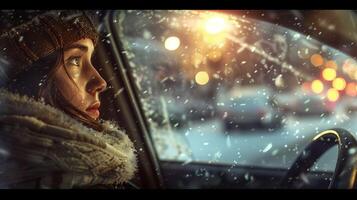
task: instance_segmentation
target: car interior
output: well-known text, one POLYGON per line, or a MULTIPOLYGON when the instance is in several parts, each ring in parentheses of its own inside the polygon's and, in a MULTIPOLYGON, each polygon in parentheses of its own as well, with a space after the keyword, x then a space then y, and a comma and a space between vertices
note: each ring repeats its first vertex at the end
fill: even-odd
MULTIPOLYGON (((101 101, 105 102, 101 108, 102 118, 116 121, 132 140, 137 151, 138 171, 134 179, 122 187, 126 189, 284 189, 351 189, 356 188, 357 163, 356 114, 353 109, 353 102, 357 96, 357 64, 356 60, 357 26, 357 12, 347 10, 139 10, 95 10, 101 39, 96 47, 93 61, 99 72, 108 83, 108 88, 102 93, 101 101), (242 100, 248 92, 248 100, 242 100)), ((29 17, 41 11, 16 11, 16 16, 29 17)), ((2 27, 6 27, 10 13, 3 11, 2 27)))

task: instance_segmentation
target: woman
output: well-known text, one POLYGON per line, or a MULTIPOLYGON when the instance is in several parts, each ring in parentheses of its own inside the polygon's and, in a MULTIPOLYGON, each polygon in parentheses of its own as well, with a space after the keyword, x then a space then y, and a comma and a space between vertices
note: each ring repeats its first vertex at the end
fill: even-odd
POLYGON ((124 132, 119 129, 113 122, 99 120, 100 95, 106 88, 106 83, 92 64, 91 59, 98 37, 95 27, 86 13, 70 11, 52 11, 38 16, 29 22, 15 27, 1 35, 0 42, 1 57, 0 74, 0 84, 2 88, 0 92, 0 188, 65 188, 88 187, 103 185, 115 186, 127 182, 133 177, 136 170, 136 159, 133 144, 124 132))

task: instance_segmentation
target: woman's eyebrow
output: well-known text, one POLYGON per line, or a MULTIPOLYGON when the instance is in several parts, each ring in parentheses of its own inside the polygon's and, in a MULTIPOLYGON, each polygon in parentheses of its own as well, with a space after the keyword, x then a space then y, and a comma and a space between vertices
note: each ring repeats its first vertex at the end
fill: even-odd
POLYGON ((65 48, 64 51, 67 51, 71 49, 76 49, 77 48, 81 50, 82 51, 87 52, 88 51, 88 47, 84 45, 78 44, 74 44, 72 45, 71 45, 65 48))

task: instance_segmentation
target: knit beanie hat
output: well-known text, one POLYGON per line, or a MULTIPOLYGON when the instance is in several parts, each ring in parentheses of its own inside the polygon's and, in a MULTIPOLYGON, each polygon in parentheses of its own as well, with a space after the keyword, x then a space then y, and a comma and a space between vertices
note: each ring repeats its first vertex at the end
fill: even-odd
POLYGON ((23 71, 36 61, 49 55, 54 52, 71 44, 81 39, 88 38, 93 40, 93 44, 96 44, 98 37, 95 25, 89 15, 83 11, 49 11, 34 18, 28 22, 15 27, 2 33, 0 36, 0 74, 2 73, 6 75, 8 79, 23 71))

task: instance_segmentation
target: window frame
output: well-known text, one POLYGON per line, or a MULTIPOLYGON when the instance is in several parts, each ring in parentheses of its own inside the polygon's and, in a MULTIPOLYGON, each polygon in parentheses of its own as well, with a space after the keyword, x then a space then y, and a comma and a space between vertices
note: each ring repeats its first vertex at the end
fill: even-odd
POLYGON ((123 108, 126 110, 121 115, 125 114, 126 119, 122 128, 127 129, 128 136, 131 138, 135 145, 138 162, 138 173, 140 177, 140 186, 146 188, 163 188, 164 186, 157 154, 155 148, 154 150, 153 142, 149 133, 148 125, 145 119, 136 88, 135 89, 134 78, 130 72, 130 67, 128 61, 123 53, 123 46, 119 37, 119 30, 113 22, 118 15, 119 10, 109 10, 103 19, 103 32, 109 33, 112 35, 108 39, 110 42, 110 47, 105 47, 102 45, 98 45, 98 49, 103 48, 97 52, 102 52, 101 56, 105 56, 105 52, 109 52, 113 55, 110 59, 113 63, 110 65, 106 64, 103 68, 106 75, 115 74, 116 76, 110 80, 114 91, 124 88, 123 95, 114 96, 115 101, 113 101, 115 108, 123 108), (116 63, 119 69, 116 73, 113 69, 116 63), (121 100, 119 96, 123 96, 121 100))

